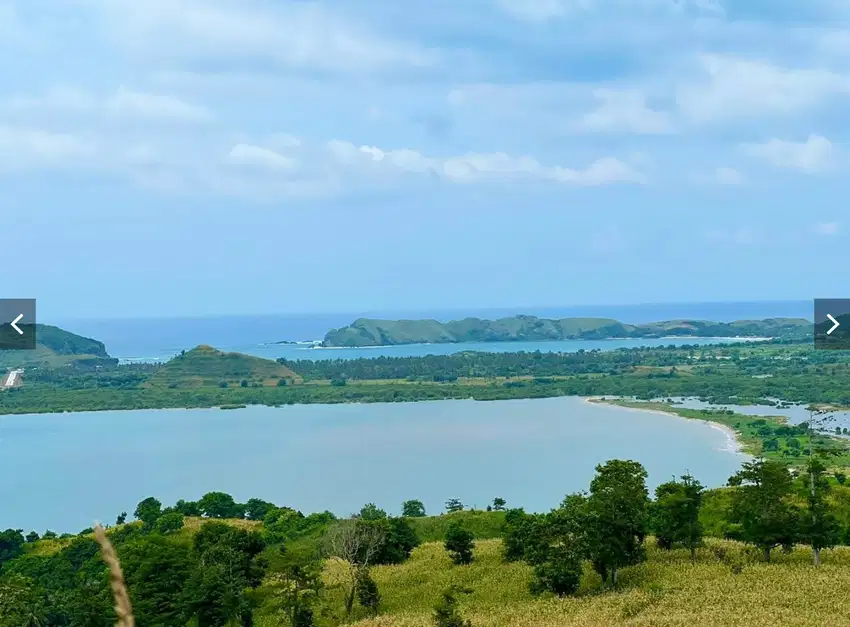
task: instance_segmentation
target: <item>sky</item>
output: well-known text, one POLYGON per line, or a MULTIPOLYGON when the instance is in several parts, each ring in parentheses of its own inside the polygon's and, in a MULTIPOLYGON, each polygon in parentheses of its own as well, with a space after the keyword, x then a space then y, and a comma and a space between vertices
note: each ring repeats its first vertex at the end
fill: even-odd
POLYGON ((850 297, 846 275, 850 184, 850 4, 842 0, 449 0, 328 0, 0 0, 0 297, 36 297, 40 315, 65 318, 364 311, 850 297))

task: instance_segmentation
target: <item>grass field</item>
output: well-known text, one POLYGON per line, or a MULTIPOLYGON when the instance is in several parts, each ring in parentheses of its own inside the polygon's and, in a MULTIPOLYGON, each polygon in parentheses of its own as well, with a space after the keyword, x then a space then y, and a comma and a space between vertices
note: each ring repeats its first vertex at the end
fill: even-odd
MULTIPOLYGON (((501 540, 478 541, 473 565, 453 566, 440 543, 428 543, 417 548, 406 564, 374 568, 373 573, 383 598, 381 616, 353 621, 360 627, 432 627, 432 608, 442 591, 453 584, 468 589, 468 594, 458 594, 462 614, 476 627, 605 627, 617 625, 695 627, 842 626, 850 624, 850 547, 825 551, 821 568, 811 566, 811 552, 803 546, 788 554, 777 552, 771 564, 759 563, 742 544, 709 538, 706 547, 699 550, 696 564, 692 564, 686 551, 661 552, 648 539, 648 562, 623 570, 618 590, 604 590, 598 576, 588 571, 577 596, 560 599, 552 596, 534 597, 528 592, 529 568, 523 564, 505 564, 501 559, 501 540)), ((341 591, 336 585, 341 565, 330 561, 325 568, 326 591, 319 624, 330 624, 333 615, 339 616, 342 605, 341 591)), ((257 616, 258 627, 286 624, 278 616, 257 616)))

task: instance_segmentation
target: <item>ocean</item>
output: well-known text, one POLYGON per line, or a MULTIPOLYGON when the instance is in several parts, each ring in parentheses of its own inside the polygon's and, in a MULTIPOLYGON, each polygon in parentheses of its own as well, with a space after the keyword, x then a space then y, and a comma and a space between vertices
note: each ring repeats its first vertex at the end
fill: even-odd
MULTIPOLYGON (((571 317, 607 317, 633 324, 680 319, 700 319, 718 321, 780 317, 812 318, 812 301, 772 301, 766 302, 691 303, 667 304, 613 305, 570 307, 532 307, 507 309, 451 310, 269 315, 220 316, 184 318, 41 320, 79 334, 102 341, 111 355, 125 361, 161 361, 201 344, 208 344, 222 350, 242 352, 270 358, 319 359, 388 355, 400 356, 450 353, 465 350, 515 351, 519 350, 564 351, 598 348, 607 349, 624 346, 659 345, 684 342, 668 340, 612 340, 601 342, 533 342, 384 347, 363 349, 310 350, 303 346, 279 345, 274 342, 321 340, 328 330, 348 325, 359 317, 391 319, 411 319, 432 318, 445 321, 471 316, 489 319, 520 314, 527 314, 550 318, 571 317)), ((699 343, 691 338, 683 343, 699 343)))

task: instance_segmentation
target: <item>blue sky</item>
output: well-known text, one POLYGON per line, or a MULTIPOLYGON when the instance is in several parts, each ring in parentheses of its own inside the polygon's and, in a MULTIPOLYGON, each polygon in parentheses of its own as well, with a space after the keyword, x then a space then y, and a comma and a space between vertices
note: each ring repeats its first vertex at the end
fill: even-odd
POLYGON ((41 314, 53 318, 501 307, 732 300, 771 300, 850 296, 850 286, 838 270, 847 260, 850 93, 850 4, 839 0, 717 2, 713 0, 372 0, 315 3, 298 0, 0 0, 0 255, 3 297, 38 297, 41 314))

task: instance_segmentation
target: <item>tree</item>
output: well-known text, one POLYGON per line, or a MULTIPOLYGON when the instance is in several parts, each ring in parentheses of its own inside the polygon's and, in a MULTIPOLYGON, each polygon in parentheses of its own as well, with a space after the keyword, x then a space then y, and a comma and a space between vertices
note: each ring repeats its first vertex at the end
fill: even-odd
POLYGON ((237 504, 232 496, 226 493, 220 492, 211 492, 206 494, 199 500, 198 505, 200 510, 204 516, 211 518, 223 519, 232 518, 243 518, 245 510, 243 505, 237 504))
POLYGON ((22 553, 25 540, 21 530, 8 529, 0 533, 0 570, 2 567, 3 563, 15 558, 22 553))
MULTIPOLYGON (((154 534, 136 536, 120 545, 119 549, 122 570, 133 601, 133 611, 138 625, 168 625, 185 624, 186 603, 183 588, 197 567, 191 558, 191 548, 177 539, 154 534)), ((170 516, 166 514, 157 523, 170 516)))
POLYGON ((195 559, 200 565, 185 584, 186 602, 190 617, 194 618, 197 625, 222 626, 236 622, 246 626, 252 624, 253 611, 258 599, 251 591, 259 586, 265 575, 267 564, 262 554, 265 544, 260 533, 237 528, 222 522, 213 521, 203 524, 192 540, 192 549, 195 559))
POLYGON ((492 509, 495 511, 504 511, 506 503, 505 499, 500 497, 496 497, 493 501, 493 505, 492 509))
POLYGON ((116 525, 121 525, 125 524, 127 516, 127 511, 123 511, 117 516, 116 521, 116 525))
POLYGON ((161 502, 154 497, 149 497, 139 502, 134 512, 135 518, 141 521, 147 529, 151 529, 162 513, 161 502))
POLYGON ((425 507, 421 500, 412 500, 405 501, 402 506, 402 516, 409 517, 424 517, 426 513, 425 507))
POLYGON ((651 527, 661 548, 671 549, 674 544, 681 544, 690 550, 692 562, 696 557, 696 548, 701 545, 703 532, 699 519, 699 510, 702 500, 703 486, 690 475, 683 475, 680 482, 676 480, 659 485, 655 492, 656 499, 651 508, 651 527))
POLYGON ((474 538, 473 534, 469 531, 465 529, 458 523, 454 522, 447 529, 444 545, 452 560, 456 565, 470 564, 473 560, 474 538))
POLYGON ((249 520, 258 521, 263 520, 268 513, 277 506, 267 501, 257 498, 250 498, 245 505, 245 517, 249 520))
POLYGON ((360 605, 369 611, 371 615, 377 616, 379 609, 381 598, 377 585, 371 576, 368 568, 360 568, 357 572, 357 580, 356 584, 357 592, 357 597, 360 605))
MULTIPOLYGON (((420 542, 414 530, 407 520, 403 518, 390 518, 376 521, 369 522, 383 527, 383 539, 380 547, 374 559, 374 564, 401 564, 409 558, 414 548, 418 547, 420 542)), ((361 524, 368 522, 363 520, 361 524)))
POLYGON ((737 488, 732 496, 731 519, 740 528, 731 534, 735 538, 754 545, 762 551, 765 561, 770 561, 771 550, 779 545, 790 549, 795 540, 796 517, 794 507, 789 501, 792 489, 792 480, 787 468, 783 463, 775 460, 759 459, 743 463, 742 469, 729 479, 729 485, 737 488))
POLYGON ((447 501, 445 505, 446 511, 450 513, 464 510, 464 505, 460 500, 456 498, 452 498, 447 501))
POLYGON ((171 511, 160 516, 154 525, 154 530, 159 533, 166 534, 182 529, 184 525, 184 518, 183 514, 175 511, 171 511))
POLYGON ((358 515, 360 519, 369 521, 382 520, 387 518, 387 512, 379 508, 373 503, 368 503, 362 507, 358 515))
POLYGON ((0 580, 0 624, 12 627, 41 627, 49 624, 50 613, 44 590, 35 585, 33 581, 19 575, 13 575, 0 580))
POLYGON ((548 549, 545 560, 537 562, 533 567, 533 579, 530 586, 532 593, 536 594, 545 591, 550 591, 561 597, 574 593, 579 587, 582 574, 582 556, 575 546, 563 545, 557 545, 548 549))
POLYGON ((532 546, 540 528, 541 516, 534 514, 527 514, 521 507, 508 510, 505 515, 505 522, 503 526, 503 558, 509 562, 527 559, 533 551, 532 546))
POLYGON ((291 555, 281 546, 281 552, 284 562, 279 572, 271 577, 272 586, 280 593, 277 597, 279 606, 289 619, 290 624, 294 627, 312 627, 314 623, 313 614, 313 607, 323 586, 321 565, 317 562, 305 559, 299 555, 291 555))
POLYGON ((587 544, 594 568, 606 579, 609 572, 614 586, 617 582, 617 572, 620 567, 636 563, 645 559, 643 543, 647 530, 648 518, 648 491, 645 484, 647 473, 641 464, 633 461, 613 460, 596 467, 597 474, 591 482, 589 496, 584 507, 587 530, 587 544))
POLYGON ((807 507, 800 520, 801 540, 812 547, 814 566, 820 566, 820 551, 825 548, 831 548, 840 542, 840 526, 827 501, 827 496, 830 491, 830 485, 825 475, 826 467, 821 461, 816 458, 810 457, 806 469, 807 483, 809 487, 807 498, 807 507))
POLYGON ((198 503, 194 501, 186 501, 180 498, 174 506, 174 510, 183 514, 184 516, 199 517, 202 513, 198 503))
POLYGON ((26 535, 25 539, 26 543, 33 543, 39 540, 40 538, 39 534, 35 531, 31 531, 26 535))
POLYGON ((345 609, 347 617, 351 614, 357 590, 357 578, 359 569, 368 568, 378 555, 385 539, 385 530, 383 525, 375 524, 369 521, 353 520, 344 520, 331 527, 327 532, 325 538, 325 551, 328 556, 337 558, 343 561, 347 567, 347 576, 345 600, 345 609))
POLYGON ((562 597, 576 591, 580 583, 584 557, 588 554, 587 535, 587 500, 584 495, 576 494, 566 497, 559 507, 544 515, 537 515, 529 519, 525 538, 524 559, 532 565, 533 578, 530 585, 531 593, 538 594, 548 590, 562 597))
POLYGON ((443 592, 440 601, 435 605, 433 618, 435 627, 472 627, 471 621, 463 619, 457 606, 457 600, 454 594, 454 590, 450 589, 443 592))

